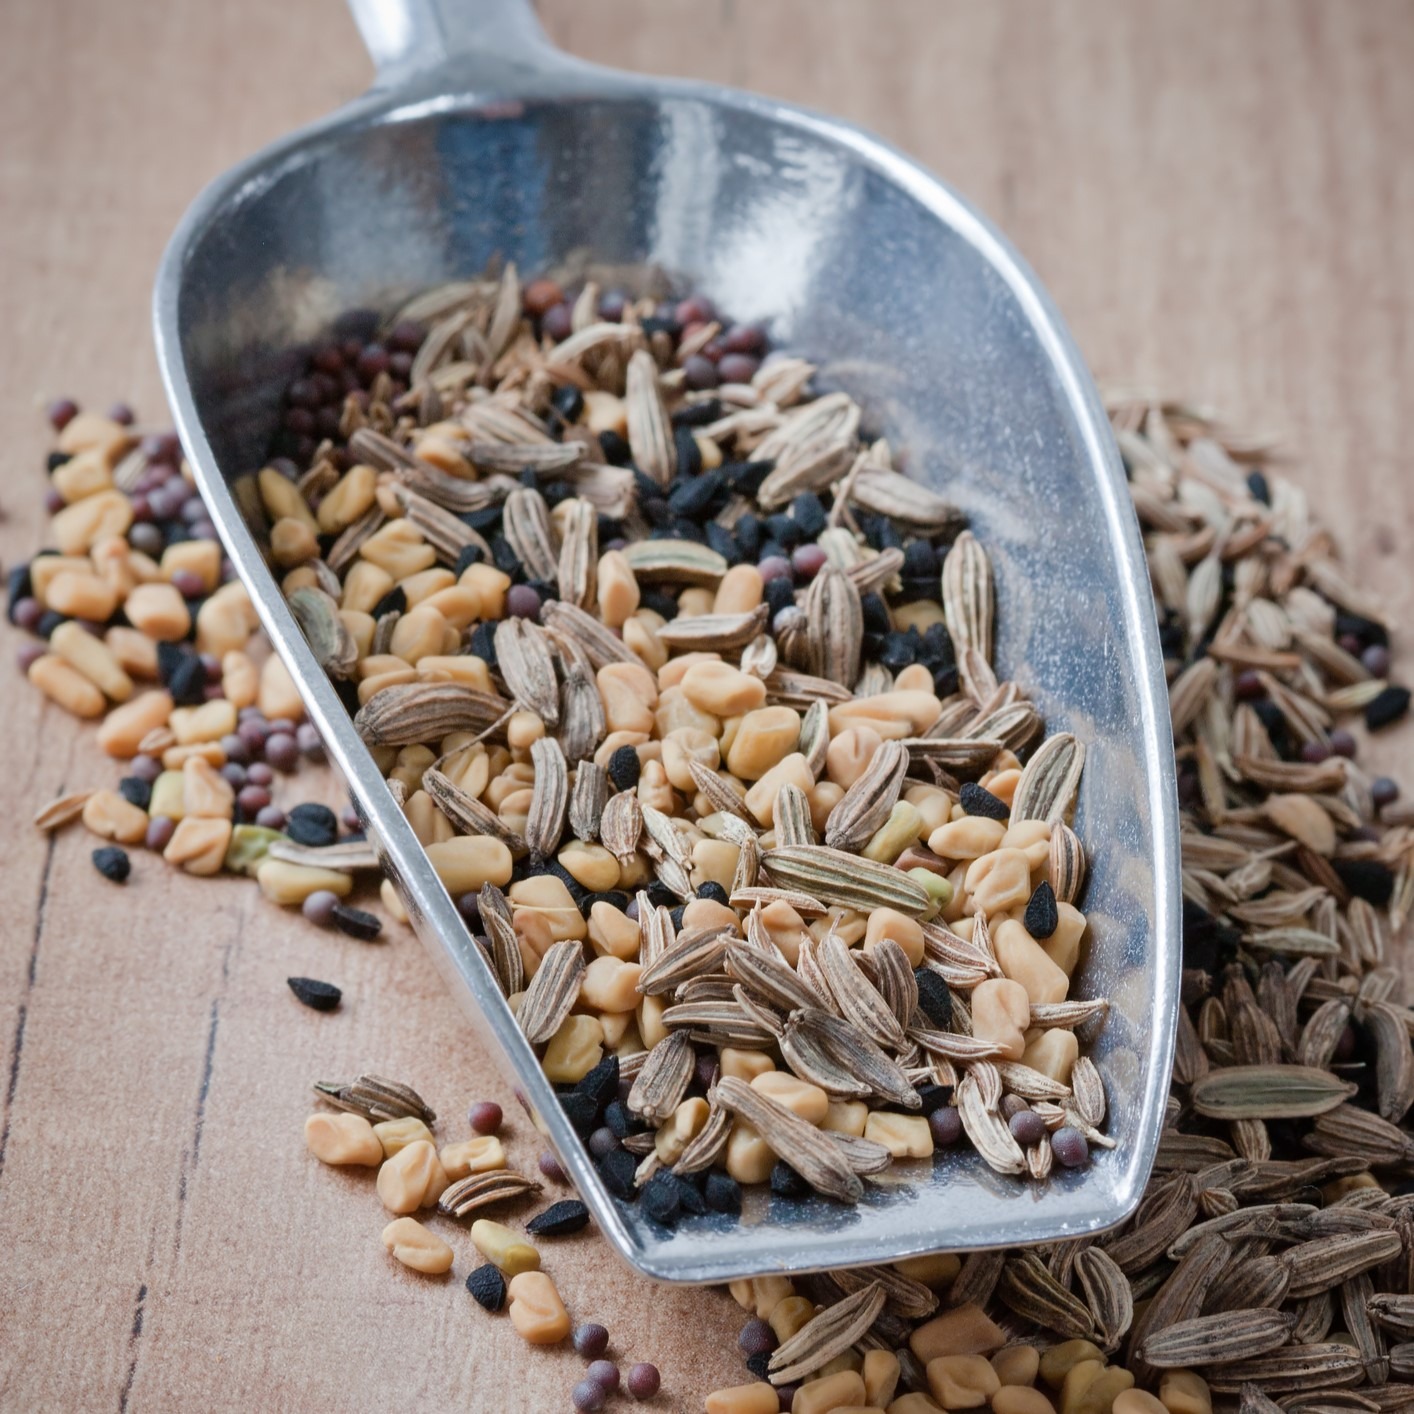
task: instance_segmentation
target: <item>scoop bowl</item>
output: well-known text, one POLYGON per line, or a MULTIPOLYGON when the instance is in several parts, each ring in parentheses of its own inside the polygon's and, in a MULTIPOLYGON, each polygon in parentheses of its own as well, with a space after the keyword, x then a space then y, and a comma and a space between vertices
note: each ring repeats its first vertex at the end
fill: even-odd
POLYGON ((180 432, 213 520, 434 961, 555 1151, 608 1241, 635 1267, 656 1278, 696 1283, 1082 1236, 1113 1226, 1136 1207, 1156 1154, 1170 1072, 1179 980, 1179 836, 1167 695, 1147 570, 1119 456, 1090 376, 1045 292, 998 232, 963 200, 904 156, 850 125, 752 94, 590 67, 553 50, 520 0, 359 0, 352 7, 379 70, 370 93, 218 178, 194 203, 171 240, 156 281, 154 312, 159 361, 180 432), (305 642, 230 491, 230 479, 261 465, 284 389, 310 347, 351 309, 387 313, 412 291, 479 272, 496 255, 531 273, 577 265, 656 266, 740 319, 765 322, 775 345, 817 362, 822 385, 848 388, 912 477, 945 493, 966 511, 997 566, 999 669, 1024 684, 1052 729, 1075 731, 1089 751, 1075 825, 1089 852, 1091 937, 1075 994, 1110 998, 1110 1018, 1091 1051, 1105 1081, 1115 1148, 1038 1186, 1000 1178, 964 1151, 898 1167, 855 1208, 750 1195, 742 1217, 697 1216, 670 1232, 607 1193, 458 914, 305 642))

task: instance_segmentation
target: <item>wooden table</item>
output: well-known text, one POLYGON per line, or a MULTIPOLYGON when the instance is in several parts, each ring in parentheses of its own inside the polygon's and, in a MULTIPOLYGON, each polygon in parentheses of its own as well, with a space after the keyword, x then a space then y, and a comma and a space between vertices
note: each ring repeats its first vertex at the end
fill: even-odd
MULTIPOLYGON (((458 1130, 469 1098, 507 1095, 409 933, 375 947, 324 934, 264 903, 249 882, 188 880, 145 858, 123 894, 94 874, 81 830, 46 840, 27 823, 36 803, 117 774, 76 727, 9 673, 0 676, 7 895, 0 936, 0 1406, 9 1409, 563 1409, 580 1363, 569 1351, 529 1354, 505 1323, 475 1309, 458 1285, 395 1271, 377 1240, 384 1219, 368 1177, 323 1169, 302 1152, 308 1081, 370 1065, 418 1083, 458 1130), (296 1006, 283 984, 291 973, 333 977, 347 989, 342 1013, 324 1017, 296 1006)), ((1402 0, 975 3, 958 0, 546 0, 545 21, 559 43, 596 60, 741 84, 848 115, 918 155, 999 220, 1052 289, 1099 374, 1183 392, 1286 435, 1301 479, 1370 586, 1414 609, 1408 560, 1414 501, 1406 418, 1414 365, 1414 188, 1407 157, 1414 126, 1414 11, 1402 0)), ((162 412, 147 323, 150 280, 166 235, 197 188, 237 158, 358 92, 370 70, 339 0, 244 0, 241 5, 70 2, 11 6, 0 56, 0 323, 9 357, 0 396, 7 433, 0 552, 10 565, 43 542, 42 400, 64 392, 99 406, 121 397, 155 420, 162 412)), ((656 1359, 665 1372, 664 1408, 699 1408, 703 1390, 743 1378, 733 1346, 739 1314, 723 1294, 650 1289, 587 1235, 555 1247, 549 1261, 575 1314, 608 1324, 619 1357, 656 1359)), ((513 1151, 532 1164, 536 1146, 517 1120, 513 1151)), ((1383 740, 1377 760, 1393 761, 1408 735, 1383 740)))

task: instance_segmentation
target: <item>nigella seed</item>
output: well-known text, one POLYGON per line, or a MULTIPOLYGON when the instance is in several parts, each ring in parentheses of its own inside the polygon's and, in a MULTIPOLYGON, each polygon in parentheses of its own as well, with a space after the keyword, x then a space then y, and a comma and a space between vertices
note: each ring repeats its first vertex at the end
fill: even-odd
POLYGON ((126 883, 131 871, 130 857, 122 848, 115 846, 105 846, 92 851, 91 858, 94 865, 104 877, 118 884, 126 883))
POLYGON ((625 466, 630 463, 631 453, 628 442, 618 432, 606 430, 599 433, 600 446, 606 460, 610 465, 625 466))
POLYGON ((592 1104, 596 1118, 603 1114, 605 1108, 617 1093, 620 1075, 619 1057, 611 1054, 603 1059, 588 1072, 575 1086, 575 1093, 585 1096, 592 1104))
POLYGON ((981 786, 971 782, 965 782, 961 788, 959 802, 967 814, 995 820, 1004 821, 1010 817, 1010 807, 1003 801, 981 786))
POLYGON ((772 1169, 769 1182, 772 1193, 779 1197, 791 1199, 802 1198, 810 1194, 810 1186, 802 1176, 791 1166, 782 1160, 777 1162, 772 1169))
POLYGON ((568 1199, 557 1202, 527 1222, 526 1230, 534 1236, 555 1237, 571 1235, 584 1229, 588 1225, 589 1215, 586 1206, 578 1200, 568 1199))
POLYGON ((614 1135, 621 1140, 642 1130, 643 1126, 622 1101, 614 1098, 605 1108, 603 1116, 604 1122, 614 1135))
POLYGON ((646 891, 650 903, 656 907, 659 906, 672 908, 678 904, 677 896, 660 880, 655 879, 648 887, 646 891))
POLYGON ((135 776, 124 777, 119 783, 118 789, 123 798, 141 810, 147 810, 151 798, 152 788, 150 783, 135 776))
POLYGON ((566 384, 557 389, 551 400, 555 410, 566 423, 573 424, 582 416, 584 408, 584 399, 582 391, 572 384, 566 384))
POLYGON ((728 1175, 718 1170, 709 1170, 706 1177, 703 1193, 706 1204, 711 1210, 726 1214, 739 1214, 741 1210, 742 1197, 740 1185, 728 1175))
POLYGON ((772 1356, 772 1350, 764 1350, 752 1354, 746 1359, 745 1364, 748 1370, 757 1381, 768 1381, 772 1356))
POLYGON ((680 1206, 683 1212, 692 1215, 703 1215, 709 1210, 703 1194, 689 1176, 682 1175, 667 1171, 667 1175, 677 1187, 680 1206))
POLYGON ((729 531, 714 521, 709 521, 705 527, 705 535, 708 546, 726 559, 730 566, 740 562, 742 557, 736 537, 729 531))
POLYGON ((301 977, 289 977, 286 982, 295 996, 300 1002, 314 1010, 328 1012, 338 1007, 342 994, 341 989, 332 984, 314 979, 301 977))
POLYGON ((1408 712, 1411 699, 1411 691, 1401 686, 1390 685, 1386 688, 1365 707, 1365 720, 1367 728, 1372 731, 1378 730, 1403 718, 1408 712))
POLYGON ((724 464, 719 470, 733 491, 745 497, 754 497, 766 479, 774 469, 774 460, 766 459, 754 461, 724 464))
POLYGON ((1043 879, 1033 893, 1027 905, 1023 919, 1026 930, 1034 939, 1043 940, 1053 936, 1059 921, 1057 901, 1051 884, 1043 879))
POLYGON ((685 428, 705 426, 717 420, 722 414, 722 405, 719 399, 714 397, 684 406, 672 414, 671 422, 675 428, 685 428))
POLYGON ((587 1138, 596 1126, 598 1118, 594 1099, 590 1096, 573 1091, 560 1097, 561 1106, 574 1129, 583 1138, 587 1138))
POLYGON ((794 590, 789 578, 772 578, 766 585, 765 599, 773 619, 781 611, 794 605, 794 590))
POLYGON ((493 1263, 486 1263, 472 1270, 465 1280, 466 1289, 479 1305, 489 1312, 499 1312, 504 1305, 506 1294, 506 1281, 500 1270, 493 1263))
POLYGON ((1271 496, 1269 484, 1266 476, 1260 471, 1254 471, 1248 474, 1247 481, 1248 490, 1254 499, 1266 505, 1271 505, 1271 496))
POLYGON ((206 674, 199 658, 194 654, 186 652, 165 682, 175 704, 187 706, 200 705, 205 699, 206 674))
POLYGON ((890 631, 891 623, 888 610, 884 600, 878 593, 872 591, 861 596, 860 600, 865 632, 882 636, 890 631))
POLYGON ((1395 882, 1395 876, 1388 866, 1378 859, 1333 859, 1329 862, 1349 892, 1378 908, 1385 908, 1392 898, 1395 882))
POLYGON ((819 496, 812 492, 802 492, 793 499, 790 513, 804 540, 813 541, 827 528, 828 522, 826 511, 819 496))
POLYGON ((363 941, 373 941, 381 934, 381 921, 375 914, 341 903, 336 903, 331 911, 331 920, 338 929, 347 935, 363 941))
POLYGON ((497 664, 493 636, 495 625, 484 621, 472 631, 469 642, 471 653, 494 668, 497 664))
POLYGON ((724 905, 728 903, 729 895, 726 889, 719 883, 715 881, 708 881, 698 886, 696 893, 698 898, 710 900, 724 905))
POLYGON ((680 905, 670 910, 670 916, 674 930, 680 931, 683 927, 683 919, 685 912, 685 905, 680 905))
POLYGON ((390 613, 396 613, 401 614, 407 611, 408 606, 406 591, 401 585, 396 585, 381 597, 371 611, 371 616, 376 620, 390 613))
POLYGON ((619 1149, 601 1156, 598 1163, 599 1170, 606 1187, 615 1196, 627 1201, 632 1201, 639 1195, 634 1182, 637 1165, 637 1158, 625 1150, 619 1149))
POLYGON ((701 451, 690 427, 679 426, 674 429, 674 440, 678 470, 680 475, 696 477, 702 472, 702 458, 701 451))
POLYGON ((633 789, 638 783, 641 772, 641 762, 636 750, 631 746, 623 746, 616 749, 611 756, 608 765, 608 773, 617 790, 626 791, 633 789))
POLYGON ((337 839, 337 818, 332 810, 321 804, 309 802, 296 805, 288 812, 286 832, 294 842, 312 848, 320 848, 334 844, 337 839))
POLYGON ((475 544, 468 544, 462 548, 455 563, 454 572, 458 579, 470 567, 481 562, 485 556, 480 546, 475 544))
POLYGON ((921 1113, 925 1118, 948 1104, 952 1093, 950 1087, 939 1085, 925 1085, 920 1087, 918 1091, 921 1103, 921 1113))
POLYGON ((653 1220, 668 1228, 674 1226, 681 1215, 681 1203, 678 1188, 671 1175, 664 1170, 651 1177, 641 1190, 640 1201, 644 1209, 653 1220))
POLYGON ((937 1029, 945 1031, 951 1029, 952 1013, 951 994, 944 979, 935 972, 926 968, 918 968, 914 974, 919 992, 918 1006, 937 1029))

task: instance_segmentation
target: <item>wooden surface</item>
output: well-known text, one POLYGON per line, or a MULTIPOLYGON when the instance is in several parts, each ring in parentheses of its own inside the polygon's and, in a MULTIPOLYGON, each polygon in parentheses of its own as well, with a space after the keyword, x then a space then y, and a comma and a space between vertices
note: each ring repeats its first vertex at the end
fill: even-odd
MULTIPOLYGON (((373 947, 321 933, 264 903, 248 882, 184 880, 144 857, 123 894, 96 877, 81 831, 48 842, 27 825, 37 802, 117 776, 82 732, 10 674, 0 674, 6 891, 0 949, 0 1409, 563 1409, 580 1363, 570 1353, 531 1353, 460 1291, 470 1244, 458 1242, 457 1278, 438 1282, 395 1270, 377 1240, 384 1219, 368 1178, 323 1169, 302 1152, 307 1082, 372 1065, 418 1083, 458 1134, 468 1099, 507 1095, 410 934, 373 947), (297 1007, 282 980, 300 972, 343 984, 343 1011, 324 1017, 297 1007)), ((546 25, 564 47, 602 61, 735 83, 835 111, 866 124, 928 163, 999 220, 1053 291, 1098 373, 1215 401, 1241 423, 1276 427, 1300 455, 1293 465, 1367 581, 1408 613, 1414 488, 1405 431, 1414 364, 1414 186, 1407 152, 1414 133, 1414 9, 1404 0, 1351 3, 946 3, 928 0, 546 0, 546 25)), ((339 0, 244 0, 239 6, 67 0, 9 6, 0 58, 0 315, 6 366, 0 401, 6 437, 0 552, 8 566, 42 543, 42 400, 64 392, 99 406, 124 397, 155 421, 161 408, 148 331, 149 284, 164 240, 191 195, 235 159, 358 92, 369 69, 339 0)), ((723 1294, 650 1289, 586 1235, 546 1254, 575 1315, 608 1324, 618 1356, 661 1363, 665 1408, 699 1409, 703 1390, 739 1379, 735 1311, 723 1294)), ((517 1122, 513 1152, 532 1164, 535 1144, 517 1122)), ((1407 734, 1380 744, 1385 762, 1409 751, 1407 734)))

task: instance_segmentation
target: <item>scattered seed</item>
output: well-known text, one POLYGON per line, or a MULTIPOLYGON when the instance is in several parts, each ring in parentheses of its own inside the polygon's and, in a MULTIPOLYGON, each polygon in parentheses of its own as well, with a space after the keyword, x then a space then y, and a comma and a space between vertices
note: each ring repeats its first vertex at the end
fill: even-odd
POLYGON ((331 1011, 339 1006, 342 995, 341 989, 332 984, 314 979, 301 977, 292 977, 287 979, 290 989, 299 1001, 312 1009, 319 1011, 331 1011))

